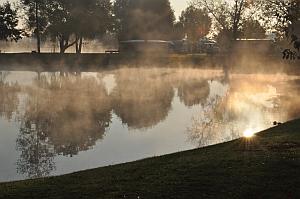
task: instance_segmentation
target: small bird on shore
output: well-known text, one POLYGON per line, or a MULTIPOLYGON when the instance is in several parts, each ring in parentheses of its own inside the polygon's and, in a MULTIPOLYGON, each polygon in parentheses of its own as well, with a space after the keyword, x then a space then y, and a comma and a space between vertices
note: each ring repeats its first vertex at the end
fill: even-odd
POLYGON ((274 126, 281 125, 283 123, 275 121, 273 123, 274 126))

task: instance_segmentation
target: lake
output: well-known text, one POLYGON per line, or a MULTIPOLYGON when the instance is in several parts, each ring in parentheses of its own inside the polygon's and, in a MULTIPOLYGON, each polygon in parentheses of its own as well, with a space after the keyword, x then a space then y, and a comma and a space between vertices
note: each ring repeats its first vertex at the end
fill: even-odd
POLYGON ((294 76, 283 74, 231 74, 225 78, 222 70, 208 70, 193 68, 128 68, 124 67, 96 72, 44 72, 40 73, 27 71, 0 71, 0 182, 59 175, 87 169, 110 165, 207 146, 232 140, 273 126, 274 121, 283 122, 300 117, 300 76, 294 76))

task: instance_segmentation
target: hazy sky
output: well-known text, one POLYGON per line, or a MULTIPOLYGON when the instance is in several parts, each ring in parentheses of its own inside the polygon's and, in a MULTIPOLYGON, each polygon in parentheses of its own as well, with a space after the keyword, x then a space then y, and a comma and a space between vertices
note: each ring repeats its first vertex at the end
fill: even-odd
POLYGON ((190 0, 170 0, 172 6, 175 12, 176 17, 178 18, 179 15, 180 17, 181 12, 188 6, 188 2, 190 2, 190 0))
MULTIPOLYGON (((174 9, 176 17, 178 18, 178 17, 185 8, 187 7, 188 3, 191 0, 170 0, 173 10, 174 9)), ((8 0, 10 2, 15 2, 18 0, 8 0)), ((6 2, 4 1, 8 1, 6 0, 0 0, 1 3, 6 2)))

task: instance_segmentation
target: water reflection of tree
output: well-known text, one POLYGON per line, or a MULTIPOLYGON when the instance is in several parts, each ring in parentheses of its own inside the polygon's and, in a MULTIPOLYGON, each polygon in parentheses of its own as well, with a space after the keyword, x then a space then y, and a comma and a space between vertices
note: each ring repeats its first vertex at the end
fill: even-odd
POLYGON ((103 84, 95 78, 82 78, 79 76, 74 76, 70 75, 60 75, 62 76, 53 75, 48 78, 44 75, 38 83, 40 86, 30 92, 34 95, 35 92, 39 97, 39 108, 35 110, 35 105, 34 100, 28 101, 26 116, 27 121, 33 121, 30 119, 36 116, 48 122, 45 129, 48 137, 54 145, 57 152, 66 155, 75 155, 80 151, 87 150, 92 146, 94 146, 97 140, 102 139, 106 129, 108 127, 111 120, 111 111, 110 100, 103 84))
POLYGON ((27 175, 28 178, 34 178, 45 177, 49 175, 55 168, 54 158, 55 154, 54 150, 51 146, 46 136, 38 122, 37 121, 35 126, 33 123, 27 122, 22 125, 19 135, 17 139, 17 150, 21 151, 20 157, 17 162, 17 169, 18 173, 27 175))
POLYGON ((205 103, 209 94, 209 86, 208 81, 204 79, 203 80, 192 79, 194 80, 188 80, 180 83, 179 87, 178 88, 178 95, 181 101, 187 106, 192 106, 205 103))
POLYGON ((289 120, 299 118, 300 116, 300 97, 299 99, 300 93, 300 79, 297 78, 289 81, 278 91, 286 94, 281 96, 280 95, 281 107, 287 113, 287 117, 289 120))
POLYGON ((143 69, 133 69, 126 69, 120 70, 115 74, 117 85, 112 94, 115 113, 120 117, 123 123, 127 124, 129 128, 137 129, 153 127, 161 121, 165 120, 170 110, 171 110, 172 100, 174 96, 174 91, 172 87, 165 77, 163 77, 165 74, 160 71, 143 69))
POLYGON ((263 82, 258 82, 254 83, 246 80, 239 80, 237 81, 232 81, 229 89, 226 95, 217 95, 213 97, 210 96, 207 101, 203 106, 199 114, 193 120, 191 127, 188 129, 189 139, 200 147, 222 142, 231 140, 242 136, 243 132, 248 129, 255 130, 261 130, 271 124, 278 115, 280 111, 277 108, 277 101, 278 97, 274 89, 263 82))
POLYGON ((21 173, 26 173, 31 177, 38 177, 42 174, 48 175, 53 168, 54 170, 53 158, 56 154, 71 155, 75 155, 79 152, 89 149, 95 145, 97 140, 102 139, 107 128, 111 120, 111 108, 109 98, 104 86, 101 82, 93 78, 81 78, 80 75, 50 74, 52 75, 41 75, 35 82, 33 86, 26 89, 28 96, 25 107, 25 112, 21 120, 20 134, 17 142, 18 148, 21 152, 21 156, 18 162, 18 168, 21 173))
POLYGON ((197 117, 193 117, 192 126, 188 128, 189 138, 192 142, 197 144, 200 147, 207 146, 216 143, 221 142, 232 139, 238 137, 235 125, 234 126, 233 122, 236 116, 233 112, 228 111, 227 103, 229 98, 221 96, 215 96, 215 98, 210 98, 203 106, 201 114, 197 117))
POLYGON ((6 82, 7 75, 10 73, 6 72, 0 72, 0 116, 6 118, 6 119, 11 120, 13 116, 13 113, 17 112, 18 110, 19 101, 18 94, 20 92, 20 88, 17 83, 13 84, 6 82))

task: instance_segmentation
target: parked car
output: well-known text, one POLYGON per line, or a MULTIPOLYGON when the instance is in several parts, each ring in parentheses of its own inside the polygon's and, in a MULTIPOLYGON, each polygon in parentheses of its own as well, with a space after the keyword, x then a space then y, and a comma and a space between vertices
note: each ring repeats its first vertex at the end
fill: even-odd
POLYGON ((126 41, 121 41, 119 44, 119 52, 122 53, 154 53, 159 54, 164 53, 168 53, 172 51, 173 51, 174 45, 173 43, 169 41, 157 40, 128 40, 126 41))
POLYGON ((215 54, 220 52, 220 48, 217 43, 216 41, 208 39, 201 39, 198 43, 197 47, 200 53, 215 54))

